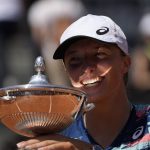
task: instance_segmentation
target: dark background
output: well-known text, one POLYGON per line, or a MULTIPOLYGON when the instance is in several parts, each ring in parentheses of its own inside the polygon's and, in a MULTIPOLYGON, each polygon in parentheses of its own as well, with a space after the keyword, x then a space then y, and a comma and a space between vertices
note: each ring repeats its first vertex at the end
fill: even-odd
MULTIPOLYGON (((40 55, 40 51, 37 49, 33 43, 30 32, 27 22, 27 13, 30 6, 35 0, 23 0, 24 10, 21 18, 14 24, 8 25, 4 24, 0 25, 0 36, 3 32, 4 36, 4 41, 0 42, 0 53, 1 59, 0 57, 1 62, 0 69, 0 88, 11 85, 18 84, 23 84, 27 83, 32 75, 33 75, 34 71, 33 67, 35 58, 40 55), (7 48, 4 46, 6 41, 7 48)), ((145 13, 150 11, 150 0, 82 0, 86 8, 88 13, 100 15, 105 15, 110 17, 118 24, 119 24, 122 29, 125 33, 127 37, 129 45, 129 50, 134 52, 134 48, 141 42, 141 38, 139 34, 138 27, 139 22, 141 18, 145 13)), ((15 144, 22 139, 26 139, 24 137, 16 135, 7 129, 2 125, 0 127, 0 146, 5 144, 5 148, 0 150, 15 150, 15 144), (2 142, 2 139, 5 139, 5 141, 2 142)), ((130 90, 129 94, 129 98, 135 98, 131 90, 130 90)), ((148 93, 147 97, 150 95, 148 93)), ((138 102, 138 97, 137 100, 138 102)))

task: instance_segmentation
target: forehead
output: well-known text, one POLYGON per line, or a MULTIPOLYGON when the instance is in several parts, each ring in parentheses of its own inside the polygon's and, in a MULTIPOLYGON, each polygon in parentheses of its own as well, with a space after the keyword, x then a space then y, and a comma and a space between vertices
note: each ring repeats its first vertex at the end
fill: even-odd
POLYGON ((116 48, 118 49, 118 46, 117 45, 112 43, 108 43, 100 41, 93 39, 83 38, 85 39, 80 39, 75 41, 69 46, 68 47, 65 52, 65 56, 67 54, 73 54, 73 52, 80 52, 81 49, 83 50, 81 52, 86 51, 87 48, 87 50, 90 49, 90 53, 91 52, 97 49, 101 49, 106 50, 104 49, 108 50, 108 49, 110 50, 116 48))

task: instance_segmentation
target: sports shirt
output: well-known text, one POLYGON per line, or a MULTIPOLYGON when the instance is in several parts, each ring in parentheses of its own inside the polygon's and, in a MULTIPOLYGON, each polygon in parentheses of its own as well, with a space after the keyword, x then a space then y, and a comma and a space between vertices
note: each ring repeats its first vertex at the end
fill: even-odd
POLYGON ((79 117, 72 123, 72 125, 62 132, 63 135, 76 139, 87 142, 93 145, 93 149, 98 150, 122 150, 120 149, 129 150, 150 150, 150 106, 142 106, 138 105, 140 106, 133 106, 133 108, 131 112, 128 120, 126 124, 120 133, 110 146, 104 149, 99 145, 96 142, 88 132, 88 131, 85 127, 83 122, 83 118, 81 114, 79 117))

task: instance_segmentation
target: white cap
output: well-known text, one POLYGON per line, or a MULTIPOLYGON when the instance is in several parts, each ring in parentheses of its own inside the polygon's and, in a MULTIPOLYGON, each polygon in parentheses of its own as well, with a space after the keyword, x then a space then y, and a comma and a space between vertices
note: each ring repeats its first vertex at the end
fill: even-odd
POLYGON ((79 17, 84 13, 85 9, 82 3, 78 0, 41 0, 32 4, 28 12, 28 22, 30 26, 39 26, 37 27, 45 26, 52 23, 58 19, 64 17, 62 18, 67 17, 72 19, 76 19, 79 17))
POLYGON ((140 33, 144 36, 150 36, 150 26, 149 28, 150 22, 150 13, 145 14, 143 17, 142 17, 140 22, 139 25, 139 29, 140 33))
POLYGON ((24 8, 23 1, 19 0, 0 0, 0 19, 1 23, 3 21, 16 21, 21 20, 19 19, 23 16, 24 12, 24 8))
POLYGON ((87 15, 82 17, 69 26, 64 32, 61 37, 59 46, 56 50, 53 57, 55 59, 62 59, 64 55, 65 49, 66 51, 66 46, 70 45, 75 40, 77 39, 87 37, 85 38, 90 38, 105 42, 109 43, 113 43, 117 44, 120 49, 127 55, 128 55, 128 45, 125 34, 123 32, 119 26, 112 20, 108 17, 104 16, 98 16, 89 14, 87 15))

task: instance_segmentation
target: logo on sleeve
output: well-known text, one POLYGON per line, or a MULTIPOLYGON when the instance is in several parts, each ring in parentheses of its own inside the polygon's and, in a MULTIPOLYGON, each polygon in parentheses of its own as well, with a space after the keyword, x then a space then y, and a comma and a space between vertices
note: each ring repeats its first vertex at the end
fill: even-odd
POLYGON ((102 27, 95 32, 99 35, 103 35, 109 32, 109 28, 107 27, 102 27))
POLYGON ((136 140, 137 139, 141 136, 144 130, 144 126, 141 126, 137 128, 132 137, 132 139, 136 140))
POLYGON ((150 116, 148 116, 149 122, 148 120, 147 126, 148 124, 148 131, 150 134, 150 116))

